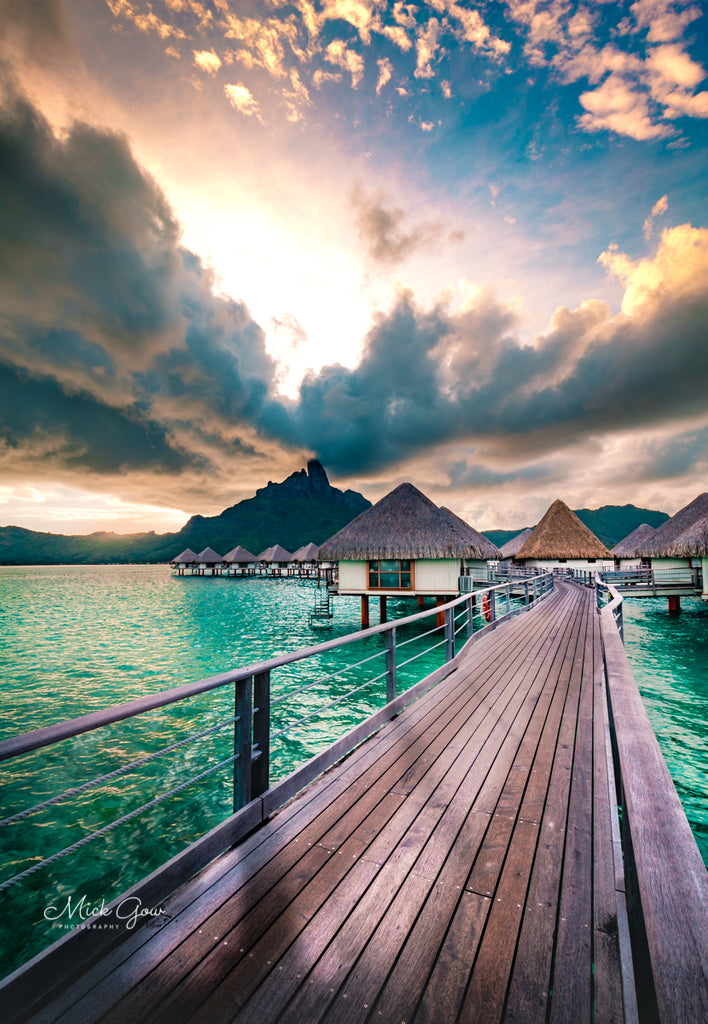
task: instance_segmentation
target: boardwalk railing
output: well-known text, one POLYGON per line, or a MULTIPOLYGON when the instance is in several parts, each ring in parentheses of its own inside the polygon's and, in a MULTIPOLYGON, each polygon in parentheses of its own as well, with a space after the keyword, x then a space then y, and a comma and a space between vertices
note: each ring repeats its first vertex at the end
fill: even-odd
MULTIPOLYGON (((167 864, 165 878, 187 877, 252 829, 309 782, 350 751, 417 696, 455 668, 458 650, 478 633, 523 610, 552 591, 554 583, 551 573, 529 579, 519 588, 504 584, 464 594, 444 605, 275 658, 98 711, 0 742, 0 759, 13 768, 20 757, 20 773, 28 773, 27 755, 122 722, 129 723, 150 712, 176 705, 212 691, 231 691, 234 701, 228 714, 224 704, 206 714, 203 706, 195 708, 188 719, 192 729, 199 715, 200 729, 185 735, 184 727, 161 747, 86 781, 9 814, 0 824, 0 828, 11 828, 56 805, 85 798, 90 790, 111 787, 111 794, 122 777, 134 775, 156 759, 179 750, 193 751, 197 741, 218 739, 222 749, 209 761, 197 750, 184 760, 194 774, 139 804, 133 791, 133 805, 118 817, 46 856, 35 848, 26 849, 26 864, 13 876, 0 881, 0 890, 7 889, 158 805, 198 782, 227 771, 232 774, 233 814, 167 864), (316 739, 327 742, 327 719, 363 697, 380 709, 272 786, 271 769, 278 743, 291 742, 293 734, 317 722, 316 739), (300 685, 272 687, 272 676, 297 662, 312 663, 320 655, 347 647, 358 654, 323 675, 314 668, 301 674, 300 685), (402 670, 418 660, 420 680, 399 694, 402 670), (431 674, 431 654, 441 664, 431 674), (342 682, 349 673, 353 686, 342 682), (425 627, 411 636, 411 627, 425 627)), ((76 743, 71 742, 61 765, 62 778, 78 759, 76 743)), ((103 746, 100 739, 94 745, 101 767, 103 746)), ((116 747, 113 732, 105 748, 116 747)), ((47 754, 36 769, 41 777, 47 754)))
POLYGON ((621 842, 632 953, 640 1024, 708 1021, 708 875, 646 711, 624 649, 622 623, 622 597, 614 587, 604 582, 598 574, 595 582, 600 619, 617 799, 621 812, 621 842))

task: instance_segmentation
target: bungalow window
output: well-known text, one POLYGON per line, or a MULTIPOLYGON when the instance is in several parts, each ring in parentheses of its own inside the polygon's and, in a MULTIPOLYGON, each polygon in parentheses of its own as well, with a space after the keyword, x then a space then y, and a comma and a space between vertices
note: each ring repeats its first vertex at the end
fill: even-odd
POLYGON ((408 560, 381 560, 379 561, 369 561, 368 566, 368 583, 369 589, 412 589, 412 562, 408 560))

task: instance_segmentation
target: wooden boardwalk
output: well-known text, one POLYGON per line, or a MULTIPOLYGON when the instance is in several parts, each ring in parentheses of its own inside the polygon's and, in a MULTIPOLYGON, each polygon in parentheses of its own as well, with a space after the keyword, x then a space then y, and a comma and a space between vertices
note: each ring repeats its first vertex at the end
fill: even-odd
POLYGON ((41 1021, 162 1024, 238 1022, 304 1024, 519 1022, 609 1022, 635 1019, 634 990, 625 946, 626 914, 614 806, 599 624, 592 591, 561 582, 552 597, 471 643, 457 669, 279 811, 262 828, 215 861, 164 903, 164 916, 130 932, 93 963, 84 965, 22 1020, 41 1021))

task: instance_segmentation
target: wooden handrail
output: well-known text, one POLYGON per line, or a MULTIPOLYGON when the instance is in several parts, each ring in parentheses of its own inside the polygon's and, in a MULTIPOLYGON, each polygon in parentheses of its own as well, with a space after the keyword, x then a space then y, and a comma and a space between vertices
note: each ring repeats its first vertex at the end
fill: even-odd
POLYGON ((697 1024, 708 1019, 708 875, 640 695, 614 619, 611 603, 600 610, 608 699, 614 741, 615 771, 619 784, 622 809, 622 834, 628 903, 640 1021, 658 1021, 662 1024, 697 1024))

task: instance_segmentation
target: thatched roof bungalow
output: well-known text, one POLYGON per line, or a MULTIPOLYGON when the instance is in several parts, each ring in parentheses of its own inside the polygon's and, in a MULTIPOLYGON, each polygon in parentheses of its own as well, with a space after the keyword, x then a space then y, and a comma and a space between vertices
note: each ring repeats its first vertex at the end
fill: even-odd
POLYGON ((302 546, 295 551, 292 556, 292 560, 299 563, 314 562, 318 560, 319 548, 314 542, 310 542, 307 544, 302 546))
POLYGON ((515 555, 514 560, 534 567, 545 568, 561 567, 586 569, 591 568, 601 569, 603 561, 612 566, 612 556, 607 548, 563 501, 556 499, 515 555))
POLYGON ((693 575, 693 569, 698 566, 698 556, 679 555, 674 552, 674 547, 680 536, 691 528, 699 520, 708 516, 708 492, 699 495, 670 518, 660 525, 641 551, 643 561, 651 566, 656 579, 666 582, 690 582, 693 575))
POLYGON ((238 545, 226 554, 223 559, 224 563, 235 565, 245 566, 257 562, 256 556, 242 546, 238 545))
POLYGON ((171 561, 171 566, 187 565, 191 565, 198 562, 198 556, 191 548, 187 548, 171 561))
POLYGON ((500 552, 503 559, 509 559, 516 555, 533 531, 533 528, 528 528, 511 538, 500 548, 500 552))
POLYGON ((702 599, 708 602, 708 514, 696 520, 675 539, 668 549, 669 556, 690 559, 692 564, 700 557, 702 574, 702 599))
POLYGON ((257 560, 271 564, 284 566, 291 562, 293 558, 292 554, 285 549, 281 545, 277 544, 268 548, 259 555, 257 560))
POLYGON ((708 492, 704 492, 659 526, 650 540, 642 550, 642 554, 648 557, 664 559, 670 557, 669 551, 682 533, 689 529, 700 519, 708 515, 708 492))
POLYGON ((458 593, 461 568, 465 560, 482 560, 498 557, 498 549, 452 512, 440 508, 410 483, 402 483, 373 506, 363 512, 321 546, 319 552, 320 560, 339 561, 339 592, 346 594, 452 595, 458 593))
POLYGON ((637 567, 642 556, 642 552, 648 543, 649 545, 657 529, 647 524, 643 523, 612 548, 611 553, 615 561, 615 566, 620 568, 637 567))
POLYGON ((211 576, 217 575, 218 569, 223 564, 223 557, 210 547, 206 547, 197 555, 198 571, 200 575, 210 574, 211 576))

